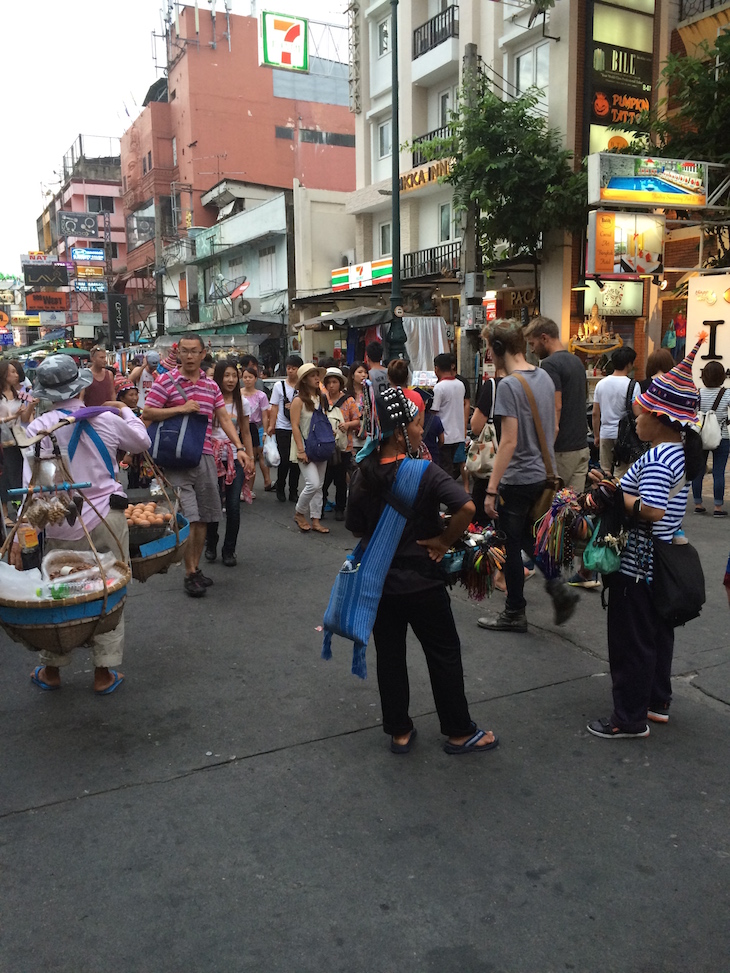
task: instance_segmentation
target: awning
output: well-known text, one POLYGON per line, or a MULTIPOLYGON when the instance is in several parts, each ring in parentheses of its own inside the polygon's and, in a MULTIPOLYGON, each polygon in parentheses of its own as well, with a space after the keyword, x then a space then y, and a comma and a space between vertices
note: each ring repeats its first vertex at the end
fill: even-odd
POLYGON ((383 309, 360 306, 345 310, 326 313, 317 317, 311 318, 294 324, 295 329, 320 330, 332 325, 342 328, 360 328, 365 329, 379 325, 387 324, 392 321, 392 312, 389 307, 383 309))

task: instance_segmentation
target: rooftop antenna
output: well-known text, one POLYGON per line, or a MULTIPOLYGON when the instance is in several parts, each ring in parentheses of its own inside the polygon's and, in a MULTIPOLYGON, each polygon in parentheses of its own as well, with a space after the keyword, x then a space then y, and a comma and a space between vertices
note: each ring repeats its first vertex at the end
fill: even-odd
POLYGON ((198 0, 195 0, 195 27, 196 35, 199 35, 199 13, 198 0))
POLYGON ((208 0, 209 4, 211 4, 212 32, 212 40, 210 43, 210 45, 214 50, 217 49, 216 32, 216 0, 208 0))
POLYGON ((225 13, 226 19, 226 31, 223 36, 227 40, 229 52, 231 52, 231 42, 230 19, 231 4, 230 0, 224 0, 225 13))

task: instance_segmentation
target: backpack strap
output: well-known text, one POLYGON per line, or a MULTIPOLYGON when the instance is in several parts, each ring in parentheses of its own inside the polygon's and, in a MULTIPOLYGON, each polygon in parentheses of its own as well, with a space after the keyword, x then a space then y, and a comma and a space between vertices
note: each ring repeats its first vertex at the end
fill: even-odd
POLYGON ((491 397, 491 404, 489 417, 488 419, 489 423, 493 424, 494 420, 494 414, 496 402, 496 382, 494 377, 491 377, 489 380, 491 387, 492 392, 491 397))
POLYGON ((98 433, 88 421, 84 419, 77 423, 75 426, 68 444, 68 451, 69 459, 72 461, 79 443, 80 439, 82 433, 86 433, 94 444, 108 471, 110 476, 114 479, 115 474, 113 465, 107 448, 98 433))
POLYGON ((636 380, 631 379, 627 390, 625 404, 625 408, 627 415, 632 416, 632 406, 635 388, 637 384, 636 380))
POLYGON ((722 385, 718 392, 718 394, 714 401, 710 411, 715 412, 717 409, 726 391, 728 391, 722 385))

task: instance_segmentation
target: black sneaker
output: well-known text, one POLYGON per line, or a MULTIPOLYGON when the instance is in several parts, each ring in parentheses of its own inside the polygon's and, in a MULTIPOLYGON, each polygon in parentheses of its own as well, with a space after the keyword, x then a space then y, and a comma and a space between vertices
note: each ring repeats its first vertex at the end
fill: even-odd
POLYGON ((525 610, 511 611, 506 609, 495 617, 491 618, 487 617, 479 618, 477 621, 478 626, 485 629, 493 631, 509 631, 523 633, 527 632, 527 624, 525 610))
POLYGON ((206 588, 213 586, 214 582, 212 579, 204 575, 200 569, 197 569, 193 576, 197 578, 198 582, 206 588))
POLYGON ((289 502, 294 503, 298 502, 298 493, 294 493, 290 492, 289 497, 289 502))
POLYGON ((669 705, 652 708, 647 711, 647 718, 652 722, 665 724, 669 722, 669 705))
POLYGON ((590 722, 587 726, 588 731, 595 736, 606 739, 614 739, 643 738, 649 736, 650 730, 648 723, 642 730, 630 732, 621 730, 617 727, 613 726, 609 719, 600 719, 590 722))
POLYGON ((222 562, 224 566, 232 567, 237 565, 237 557, 235 553, 222 553, 222 562))
POLYGON ((343 522, 345 519, 345 515, 344 511, 340 510, 336 510, 335 515, 335 520, 339 522, 343 522))
POLYGON ((217 553, 216 549, 206 546, 204 550, 204 554, 206 561, 211 562, 215 562, 217 559, 217 553))
POLYGON ((579 595, 560 579, 554 579, 546 583, 546 588, 553 602, 554 614, 554 625, 562 625, 572 616, 580 599, 579 595))
POLYGON ((285 492, 282 488, 281 491, 277 486, 276 493, 276 499, 280 502, 286 502, 286 497, 285 492))
POLYGON ((199 571, 190 575, 186 575, 184 582, 184 589, 187 595, 194 598, 200 598, 206 595, 206 586, 198 578, 199 571))

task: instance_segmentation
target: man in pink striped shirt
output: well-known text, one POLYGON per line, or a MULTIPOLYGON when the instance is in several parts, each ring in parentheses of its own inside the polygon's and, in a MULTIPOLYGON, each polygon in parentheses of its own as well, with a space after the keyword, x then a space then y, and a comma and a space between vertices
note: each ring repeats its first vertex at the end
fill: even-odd
POLYGON ((201 459, 198 466, 188 469, 167 470, 166 475, 172 485, 179 490, 182 512, 190 523, 190 537, 184 554, 185 570, 184 590, 190 597, 203 597, 213 581, 201 573, 199 563, 204 548, 208 523, 222 520, 221 502, 211 440, 212 425, 214 418, 237 449, 237 458, 249 473, 254 471, 253 453, 246 450, 226 409, 222 394, 217 384, 200 369, 206 346, 199 334, 181 338, 177 349, 182 364, 159 378, 147 394, 142 416, 146 423, 159 422, 177 415, 197 412, 207 417, 208 423, 201 459))
MULTIPOLYGON (((128 408, 119 403, 113 407, 57 430, 54 435, 62 452, 68 451, 68 463, 73 482, 91 482, 91 487, 84 490, 84 495, 92 502, 83 504, 81 516, 99 554, 109 552, 122 561, 129 561, 129 532, 124 510, 128 501, 117 478, 117 450, 138 454, 151 446, 144 423, 128 408)), ((84 409, 84 391, 94 379, 89 369, 79 370, 73 359, 66 355, 54 355, 47 358, 39 365, 33 390, 33 397, 53 402, 57 407, 36 419, 28 426, 27 435, 32 438, 84 409)), ((125 677, 115 667, 121 665, 124 645, 124 611, 114 631, 94 636, 92 648, 95 693, 107 696, 117 689, 125 677)), ((73 524, 47 525, 45 552, 56 549, 88 551, 88 544, 81 520, 73 524)), ((58 654, 45 650, 39 654, 41 663, 30 676, 40 689, 51 690, 60 689, 60 669, 71 664, 71 654, 58 654)), ((53 457, 53 446, 49 437, 40 441, 41 457, 53 457)), ((24 484, 29 485, 31 470, 26 460, 24 471, 24 484)))

